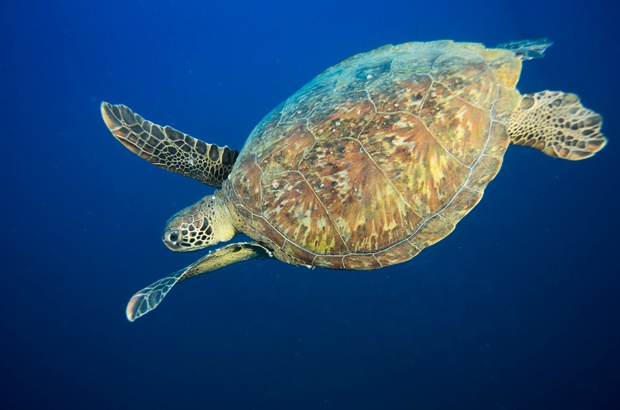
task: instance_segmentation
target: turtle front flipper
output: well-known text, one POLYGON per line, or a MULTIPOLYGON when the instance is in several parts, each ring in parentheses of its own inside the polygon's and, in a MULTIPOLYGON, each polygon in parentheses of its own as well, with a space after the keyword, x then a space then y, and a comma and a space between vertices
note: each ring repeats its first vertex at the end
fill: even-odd
POLYGON ((138 318, 144 315, 158 306, 174 285, 178 283, 202 274, 208 273, 232 264, 252 259, 263 259, 272 256, 271 252, 266 248, 255 242, 244 242, 227 245, 210 253, 189 266, 159 280, 134 294, 127 305, 126 312, 127 319, 132 322, 138 318))
POLYGON ((103 119, 112 134, 127 148, 135 154, 155 165, 163 169, 186 176, 211 186, 219 188, 228 176, 238 155, 238 151, 226 147, 220 147, 214 144, 209 144, 182 133, 168 126, 160 126, 144 119, 124 105, 112 105, 104 101, 101 105, 101 111, 103 119))
POLYGON ((592 156, 606 145, 607 140, 600 131, 602 124, 602 116, 582 106, 578 97, 574 94, 561 92, 543 91, 523 95, 516 109, 512 112, 508 131, 511 139, 511 144, 533 147, 550 156, 571 160, 580 160, 592 156))

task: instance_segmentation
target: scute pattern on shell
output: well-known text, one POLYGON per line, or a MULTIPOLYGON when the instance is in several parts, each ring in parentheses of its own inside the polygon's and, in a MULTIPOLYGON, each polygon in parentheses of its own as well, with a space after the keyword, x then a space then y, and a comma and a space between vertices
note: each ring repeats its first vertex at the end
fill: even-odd
POLYGON ((450 233, 456 223, 476 205, 489 181, 496 175, 508 144, 507 121, 519 95, 514 87, 520 74, 521 63, 510 50, 485 49, 482 45, 442 41, 387 46, 351 58, 325 71, 269 114, 252 132, 224 189, 241 229, 255 239, 268 245, 278 257, 292 263, 341 269, 371 269, 405 261, 450 233))

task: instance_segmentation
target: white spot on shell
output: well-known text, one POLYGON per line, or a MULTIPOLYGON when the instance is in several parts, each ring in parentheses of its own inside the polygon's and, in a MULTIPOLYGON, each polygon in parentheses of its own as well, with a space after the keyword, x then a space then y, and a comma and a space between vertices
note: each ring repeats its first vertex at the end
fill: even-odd
POLYGON ((373 75, 369 74, 368 74, 366 78, 368 80, 372 79, 373 77, 373 75))

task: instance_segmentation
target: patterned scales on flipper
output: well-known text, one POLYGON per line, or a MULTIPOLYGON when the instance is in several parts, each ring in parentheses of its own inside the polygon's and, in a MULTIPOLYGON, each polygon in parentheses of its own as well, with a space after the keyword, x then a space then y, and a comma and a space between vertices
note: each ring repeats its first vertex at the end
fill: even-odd
POLYGON ((230 173, 239 152, 226 147, 219 147, 214 144, 209 144, 182 133, 169 126, 160 126, 146 120, 123 105, 114 105, 104 102, 101 106, 101 110, 104 121, 114 136, 126 147, 135 154, 161 168, 196 180, 208 185, 219 188, 230 173))
POLYGON ((253 259, 261 259, 271 257, 271 252, 258 243, 243 242, 227 245, 212 252, 190 265, 172 274, 157 281, 134 294, 130 300, 126 308, 126 315, 128 320, 132 322, 157 307, 174 285, 183 281, 221 268, 235 263, 253 259))
POLYGON ((606 139, 601 132, 602 118, 599 114, 582 106, 578 97, 574 94, 559 92, 544 91, 524 95, 519 105, 511 114, 509 132, 512 144, 533 147, 550 156, 571 160, 579 160, 589 158, 606 145, 606 139))

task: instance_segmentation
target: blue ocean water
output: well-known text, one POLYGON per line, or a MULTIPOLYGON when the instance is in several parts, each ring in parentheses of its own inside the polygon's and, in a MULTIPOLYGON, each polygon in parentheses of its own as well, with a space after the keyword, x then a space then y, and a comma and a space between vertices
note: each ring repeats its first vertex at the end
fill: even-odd
POLYGON ((620 132, 617 71, 620 58, 619 5, 608 2, 522 1, 383 2, 359 1, 268 2, 130 1, 87 2, 69 1, 6 3, 0 16, 0 90, 2 134, 2 284, 0 292, 1 409, 140 409, 145 408, 288 409, 620 409, 620 281, 616 259, 620 243, 617 142, 620 132), (609 145, 591 160, 576 163, 552 159, 529 148, 510 147, 500 174, 489 186, 481 203, 459 224, 455 232, 408 263, 367 273, 298 268, 270 260, 240 264, 178 285, 156 311, 130 324, 123 312, 132 293, 204 255, 170 253, 159 237, 167 217, 212 191, 197 182, 159 170, 131 154, 112 137, 100 118, 99 102, 125 103, 147 118, 214 143, 239 148, 263 116, 324 69, 352 55, 386 44, 450 38, 493 45, 512 40, 541 37, 555 41, 545 58, 526 62, 518 89, 524 92, 546 89, 576 92, 587 106, 603 114, 609 145))

